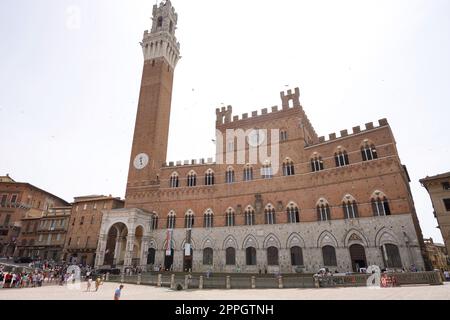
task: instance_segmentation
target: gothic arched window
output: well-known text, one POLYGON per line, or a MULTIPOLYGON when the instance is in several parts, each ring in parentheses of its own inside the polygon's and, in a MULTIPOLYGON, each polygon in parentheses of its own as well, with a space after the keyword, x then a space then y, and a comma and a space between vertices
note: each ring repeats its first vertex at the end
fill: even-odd
POLYGON ((170 178, 170 188, 178 188, 179 186, 179 178, 178 173, 174 172, 174 174, 173 172, 170 178))
POLYGON ((383 259, 386 268, 402 268, 402 263, 398 247, 396 245, 392 244, 385 244, 381 247, 383 259))
POLYGON ((298 223, 299 221, 299 210, 297 206, 293 203, 290 203, 287 208, 286 210, 287 214, 287 219, 288 223, 298 223))
POLYGON ((155 262, 155 258, 156 250, 154 248, 150 248, 148 249, 147 260, 147 265, 153 265, 155 262))
POLYGON ((176 225, 176 215, 174 211, 172 211, 168 214, 167 223, 167 229, 175 229, 176 225))
POLYGON ((325 199, 321 199, 317 205, 317 213, 318 221, 326 221, 331 220, 331 218, 330 209, 328 204, 325 199))
POLYGON ((203 265, 213 265, 213 249, 211 248, 205 248, 203 251, 203 265))
POLYGON ((192 172, 189 172, 187 179, 187 186, 190 187, 195 187, 197 182, 196 181, 197 176, 195 172, 194 171, 190 171, 192 172))
POLYGON ((211 170, 213 169, 209 169, 205 174, 205 185, 209 186, 214 185, 215 181, 214 183, 214 172, 211 170))
POLYGON ((272 246, 272 247, 267 248, 267 257, 268 265, 271 266, 279 265, 279 259, 278 248, 272 246))
POLYGON ((214 217, 213 213, 211 209, 209 209, 205 211, 204 216, 204 227, 207 228, 212 228, 213 226, 213 217, 214 217))
POLYGON ((261 177, 264 179, 269 179, 273 178, 273 170, 270 162, 266 160, 261 168, 261 177))
POLYGON ((265 209, 265 223, 268 224, 273 225, 271 224, 276 224, 276 215, 275 210, 272 205, 269 204, 265 209))
POLYGON ((163 17, 159 16, 161 17, 158 17, 157 23, 157 27, 162 27, 163 23, 163 17))
POLYGON ((336 253, 335 248, 331 246, 327 245, 322 248, 322 252, 324 264, 324 266, 337 266, 336 253))
POLYGON ((378 191, 376 191, 372 196, 371 200, 372 208, 374 216, 382 216, 391 215, 391 212, 388 199, 387 198, 384 194, 378 191))
POLYGON ((246 248, 246 265, 256 265, 256 249, 253 247, 250 247, 246 248))
POLYGON ((335 159, 336 167, 340 167, 344 166, 349 165, 349 160, 348 155, 346 151, 339 150, 339 151, 335 153, 335 159))
POLYGON ((152 230, 156 230, 158 229, 158 225, 159 219, 157 215, 155 215, 157 214, 153 215, 152 219, 152 223, 151 228, 152 230))
POLYGON ((244 213, 245 215, 245 225, 247 226, 251 226, 255 225, 255 213, 254 209, 250 206, 248 206, 244 213))
POLYGON ((319 156, 315 155, 311 160, 311 168, 313 172, 315 172, 319 171, 324 170, 324 163, 321 156, 319 156))
POLYGON ((253 180, 253 169, 250 165, 246 165, 244 169, 244 179, 242 180, 246 181, 250 181, 253 180))
POLYGON ((231 208, 229 208, 226 213, 226 226, 229 227, 235 226, 235 213, 233 209, 231 208))
POLYGON ((372 142, 370 145, 368 141, 366 141, 361 147, 361 152, 363 161, 369 161, 378 158, 377 151, 374 144, 372 142))
POLYGON ((235 265, 236 263, 236 252, 235 248, 231 247, 228 247, 226 250, 226 265, 235 265))
POLYGON ((194 213, 190 210, 186 213, 185 218, 185 227, 186 229, 190 229, 194 227, 194 213))
POLYGON ((343 207, 344 215, 345 219, 351 219, 358 218, 359 216, 358 210, 358 206, 356 201, 352 196, 348 195, 344 197, 342 207, 343 207))
POLYGON ((231 184, 229 183, 234 183, 235 181, 235 173, 233 168, 231 167, 229 167, 226 172, 226 183, 231 184))
POLYGON ((291 264, 294 266, 300 266, 304 264, 303 259, 303 257, 302 248, 298 246, 295 246, 290 249, 291 257, 291 264))
POLYGON ((283 175, 286 176, 291 176, 295 174, 294 165, 293 161, 291 159, 287 158, 283 163, 283 175))

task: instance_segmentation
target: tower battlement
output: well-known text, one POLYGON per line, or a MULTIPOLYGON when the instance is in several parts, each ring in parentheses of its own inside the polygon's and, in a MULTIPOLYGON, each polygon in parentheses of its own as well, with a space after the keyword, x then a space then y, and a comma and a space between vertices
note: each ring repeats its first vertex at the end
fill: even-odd
POLYGON ((232 106, 222 107, 216 109, 216 115, 217 119, 216 122, 217 126, 231 123, 252 118, 253 119, 260 116, 265 116, 272 113, 276 113, 281 111, 286 110, 297 108, 301 108, 300 99, 300 92, 299 88, 295 88, 294 91, 290 90, 280 92, 280 96, 282 101, 282 107, 280 110, 279 106, 272 106, 269 111, 269 108, 264 108, 259 111, 257 110, 250 113, 245 113, 241 115, 232 115, 232 106), (292 101, 292 104, 289 103, 292 101))
POLYGON ((373 122, 366 123, 364 129, 361 128, 361 126, 356 126, 352 128, 352 133, 349 133, 348 129, 340 130, 339 134, 339 137, 337 133, 329 133, 328 138, 324 136, 320 136, 317 144, 325 143, 328 142, 342 138, 350 137, 357 134, 379 128, 387 126, 389 126, 389 124, 386 118, 385 118, 378 120, 378 126, 375 126, 373 122))
POLYGON ((161 2, 159 6, 154 4, 153 8, 152 25, 151 31, 145 30, 141 44, 145 60, 151 60, 163 57, 173 69, 176 65, 180 58, 180 45, 177 41, 175 34, 178 18, 178 16, 174 8, 169 0, 164 2, 161 2))

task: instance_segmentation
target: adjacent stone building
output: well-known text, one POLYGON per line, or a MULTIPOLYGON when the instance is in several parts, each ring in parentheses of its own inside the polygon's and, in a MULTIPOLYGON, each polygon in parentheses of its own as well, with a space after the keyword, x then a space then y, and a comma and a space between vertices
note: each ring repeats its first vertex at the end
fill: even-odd
POLYGON ((425 239, 424 240, 428 257, 432 265, 434 270, 437 269, 443 271, 450 269, 450 262, 447 249, 444 244, 434 243, 433 238, 425 239))
POLYGON ((45 212, 40 220, 38 230, 38 238, 36 244, 40 246, 41 256, 44 260, 58 261, 62 260, 65 241, 71 215, 71 206, 66 206, 64 207, 54 207, 45 212))
POLYGON ((438 228, 440 229, 447 251, 450 252, 450 172, 440 174, 433 176, 424 178, 420 180, 421 185, 426 188, 430 196, 434 210, 434 216, 437 220, 438 224, 438 228))
POLYGON ((28 183, 17 182, 8 176, 0 177, 0 256, 16 256, 20 254, 20 250, 16 252, 16 248, 19 243, 22 253, 27 253, 27 256, 32 255, 40 256, 35 247, 35 219, 41 218, 43 214, 52 207, 65 206, 69 205, 66 201, 48 192, 28 183), (29 246, 30 242, 34 244, 29 246))
POLYGON ((276 106, 240 116, 234 114, 231 106, 216 109, 217 148, 216 159, 166 162, 173 79, 180 48, 175 36, 178 16, 168 0, 153 8, 153 24, 150 32, 146 31, 141 46, 145 57, 127 186, 125 208, 104 211, 97 251, 96 266, 110 265, 151 267, 157 264, 176 271, 186 270, 254 273, 264 269, 270 272, 315 272, 321 267, 328 267, 335 271, 355 271, 371 265, 394 269, 409 268, 412 264, 421 270, 431 267, 424 262, 425 248, 410 189, 408 173, 399 157, 393 133, 386 119, 345 130, 331 134, 326 138, 317 134, 300 101, 299 88, 280 93, 281 107, 276 106))
POLYGON ((124 207, 124 201, 119 198, 115 198, 111 196, 95 195, 88 196, 75 197, 72 206, 71 216, 70 221, 67 225, 68 229, 65 239, 64 254, 63 259, 69 262, 93 266, 94 264, 99 234, 102 221, 102 212, 106 210, 112 210, 124 207))

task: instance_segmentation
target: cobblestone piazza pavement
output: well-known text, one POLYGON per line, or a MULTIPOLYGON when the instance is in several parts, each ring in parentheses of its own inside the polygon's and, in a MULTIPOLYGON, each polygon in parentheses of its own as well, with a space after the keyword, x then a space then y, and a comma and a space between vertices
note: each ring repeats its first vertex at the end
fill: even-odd
MULTIPOLYGON (((167 288, 159 288, 147 286, 141 286, 126 284, 122 292, 122 300, 313 300, 317 299, 336 300, 401 300, 405 299, 422 300, 450 300, 450 282, 440 286, 409 286, 393 288, 350 288, 296 289, 284 289, 224 290, 201 290, 173 291, 167 288)), ((114 291, 120 284, 106 283, 96 292, 85 292, 86 288, 83 283, 81 290, 70 290, 66 287, 56 286, 47 286, 39 288, 9 289, 0 289, 0 300, 112 300, 114 291)))

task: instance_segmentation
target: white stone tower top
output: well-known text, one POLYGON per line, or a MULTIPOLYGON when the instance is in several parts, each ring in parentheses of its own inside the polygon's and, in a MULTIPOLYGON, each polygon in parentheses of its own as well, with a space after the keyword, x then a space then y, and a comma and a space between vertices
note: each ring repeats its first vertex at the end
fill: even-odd
POLYGON ((153 7, 152 28, 150 33, 147 29, 144 33, 143 41, 141 43, 145 60, 150 60, 162 57, 166 59, 170 66, 174 69, 180 57, 180 46, 175 36, 175 32, 177 24, 178 16, 170 0, 165 1, 160 3, 159 6, 155 4, 153 7))

